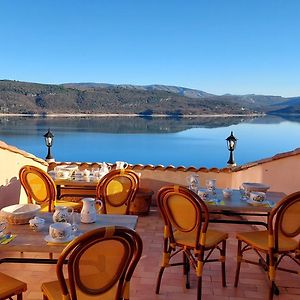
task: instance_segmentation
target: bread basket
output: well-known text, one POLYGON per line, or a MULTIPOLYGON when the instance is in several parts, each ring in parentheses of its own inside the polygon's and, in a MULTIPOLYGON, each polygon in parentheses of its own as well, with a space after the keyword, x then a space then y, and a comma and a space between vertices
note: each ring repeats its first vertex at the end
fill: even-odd
POLYGON ((242 185, 244 188, 248 193, 253 192, 262 192, 266 193, 270 186, 266 184, 260 183, 244 182, 242 185))
POLYGON ((1 219, 5 219, 8 223, 13 224, 25 224, 29 223, 29 220, 36 216, 36 215, 39 211, 41 208, 41 206, 36 204, 17 204, 9 206, 8 206, 1 209, 0 213, 1 219))

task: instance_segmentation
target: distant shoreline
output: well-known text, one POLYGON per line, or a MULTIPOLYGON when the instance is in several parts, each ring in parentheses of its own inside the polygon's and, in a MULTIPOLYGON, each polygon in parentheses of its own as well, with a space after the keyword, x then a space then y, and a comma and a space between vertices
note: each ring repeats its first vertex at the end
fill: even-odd
POLYGON ((216 114, 194 115, 183 115, 177 114, 179 115, 157 114, 150 115, 132 114, 86 114, 82 113, 74 114, 75 113, 69 114, 56 114, 58 113, 52 114, 10 114, 0 113, 0 117, 41 117, 45 118, 62 117, 101 117, 99 118, 106 117, 139 117, 152 118, 150 117, 157 118, 174 118, 178 117, 183 118, 194 118, 221 117, 261 117, 267 115, 263 113, 251 114, 216 114))

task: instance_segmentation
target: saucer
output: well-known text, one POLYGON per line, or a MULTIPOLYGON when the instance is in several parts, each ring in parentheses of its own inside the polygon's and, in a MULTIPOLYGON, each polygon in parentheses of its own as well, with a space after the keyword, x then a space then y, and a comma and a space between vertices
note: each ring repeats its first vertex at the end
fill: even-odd
POLYGON ((258 202, 251 199, 247 199, 246 201, 247 203, 252 205, 255 206, 264 206, 270 204, 265 200, 261 202, 258 202))
POLYGON ((65 243, 72 241, 75 237, 76 236, 72 235, 70 237, 63 239, 54 239, 49 235, 48 235, 44 237, 44 240, 49 243, 54 243, 58 244, 65 243))

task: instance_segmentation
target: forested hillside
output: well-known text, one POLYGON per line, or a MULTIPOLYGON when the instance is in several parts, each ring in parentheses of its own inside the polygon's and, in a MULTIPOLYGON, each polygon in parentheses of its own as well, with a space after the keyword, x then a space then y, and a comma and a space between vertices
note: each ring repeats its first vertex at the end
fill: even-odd
POLYGON ((220 96, 214 95, 200 91, 178 87, 174 87, 158 85, 148 86, 119 85, 101 84, 66 84, 58 85, 33 83, 5 80, 0 80, 0 113, 36 113, 41 114, 68 113, 107 114, 111 113, 151 115, 155 114, 178 115, 229 114, 238 114, 267 113, 278 110, 292 112, 294 104, 287 98, 276 96, 246 95, 226 95, 220 96))

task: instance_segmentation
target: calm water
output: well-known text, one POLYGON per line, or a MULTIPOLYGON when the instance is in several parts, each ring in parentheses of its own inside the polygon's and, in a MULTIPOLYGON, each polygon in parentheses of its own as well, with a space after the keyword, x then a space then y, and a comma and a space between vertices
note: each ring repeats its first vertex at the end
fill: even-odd
POLYGON ((57 161, 113 162, 117 160, 123 160, 133 164, 144 164, 186 166, 225 167, 229 154, 225 140, 232 130, 238 139, 235 157, 237 164, 241 164, 257 160, 300 147, 300 117, 288 120, 280 117, 267 117, 259 118, 226 118, 168 119, 159 118, 147 119, 137 117, 133 118, 32 118, 0 117, 0 140, 45 159, 47 152, 43 136, 49 127, 54 135, 54 144, 51 151, 57 161))

